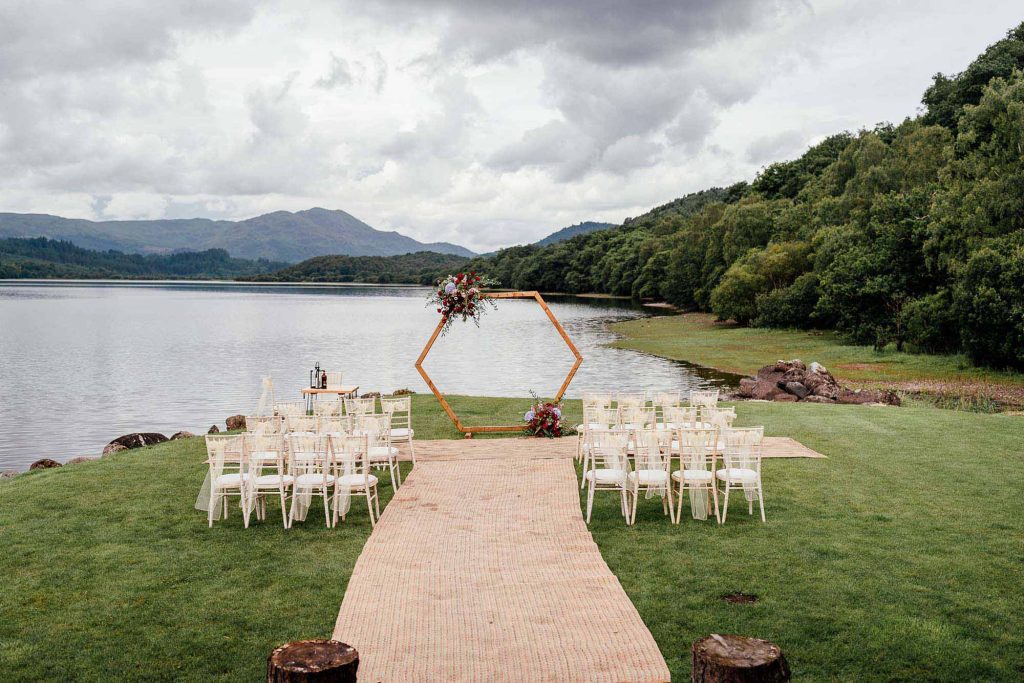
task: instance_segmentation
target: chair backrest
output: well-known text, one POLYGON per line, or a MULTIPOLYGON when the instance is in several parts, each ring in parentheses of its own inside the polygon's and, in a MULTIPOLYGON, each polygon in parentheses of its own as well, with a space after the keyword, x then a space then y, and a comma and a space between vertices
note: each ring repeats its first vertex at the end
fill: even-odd
POLYGON ((285 425, 286 431, 290 433, 295 432, 312 433, 318 431, 318 426, 319 418, 312 416, 288 416, 285 420, 285 425))
POLYGON ((326 372, 326 388, 331 389, 335 389, 343 386, 343 372, 326 372))
POLYGON ((646 404, 646 392, 621 392, 616 395, 617 408, 643 408, 646 404))
POLYGON ((209 435, 205 437, 210 474, 211 478, 215 478, 226 472, 238 473, 242 471, 245 461, 245 443, 242 435, 238 434, 232 435, 209 435))
POLYGON ((689 400, 690 406, 713 406, 717 404, 720 392, 717 388, 712 390, 690 390, 689 400))
POLYGON ((256 434, 279 434, 283 431, 284 418, 281 416, 258 415, 260 416, 245 416, 246 432, 256 434))
POLYGON ((678 407, 682 405, 681 391, 666 391, 664 392, 655 392, 652 398, 652 402, 659 414, 663 412, 665 408, 678 407))
POLYGON ((243 435, 245 447, 249 463, 248 470, 251 476, 260 476, 264 470, 271 470, 276 473, 284 473, 287 458, 284 440, 284 436, 280 434, 258 433, 248 433, 243 435))
POLYGON ((591 428, 606 429, 616 424, 618 419, 617 411, 608 407, 588 406, 584 406, 584 428, 591 428))
POLYGON ((720 408, 709 406, 704 406, 701 410, 701 418, 702 422, 710 424, 720 429, 725 429, 731 426, 736 417, 735 407, 724 408, 720 408))
POLYGON ((760 473, 764 427, 749 427, 747 428, 729 428, 721 431, 724 444, 722 455, 726 468, 735 469, 752 469, 760 473))
POLYGON ((364 434, 356 435, 330 435, 330 446, 333 456, 333 462, 336 476, 365 475, 369 473, 370 467, 368 456, 369 450, 368 436, 364 434))
POLYGON ((591 407, 606 409, 610 408, 612 404, 613 398, 611 392, 583 392, 582 397, 582 404, 584 409, 591 407))
POLYGON ((698 419, 698 412, 697 408, 691 407, 666 407, 663 412, 662 417, 663 424, 670 424, 677 428, 683 426, 693 425, 698 419))
POLYGON ((356 430, 365 433, 368 438, 370 447, 383 446, 390 446, 391 416, 386 414, 377 414, 375 415, 361 415, 356 418, 356 430))
POLYGON ((713 464, 718 452, 719 430, 715 428, 695 427, 697 428, 679 428, 675 432, 679 450, 682 469, 701 469, 706 470, 713 464))
POLYGON ((350 433, 352 429, 352 421, 350 417, 346 416, 330 416, 328 417, 320 417, 318 424, 318 432, 325 434, 341 434, 350 433))
POLYGON ((317 416, 327 417, 340 416, 344 414, 344 404, 342 400, 331 400, 326 399, 313 401, 313 413, 317 416))
POLYGON ((594 469, 603 469, 624 470, 628 469, 627 449, 629 441, 629 434, 625 431, 614 429, 592 429, 587 431, 586 438, 594 469))
POLYGON ((632 432, 631 440, 635 466, 635 470, 665 470, 668 464, 668 458, 662 457, 660 433, 654 429, 637 429, 632 432))
POLYGON ((618 424, 633 429, 653 429, 656 424, 655 410, 653 408, 639 407, 630 407, 620 407, 618 411, 618 424))
POLYGON ((292 416, 305 416, 307 412, 306 402, 283 402, 274 404, 274 411, 275 415, 279 415, 287 417, 292 416))
POLYGON ((348 398, 344 399, 345 410, 348 415, 354 416, 372 414, 375 412, 376 399, 372 397, 368 398, 348 398))
POLYGON ((407 429, 411 427, 411 396, 402 396, 404 397, 380 398, 382 413, 391 416, 391 428, 396 429, 407 429))
POLYGON ((292 433, 287 435, 287 443, 289 470, 294 473, 308 473, 324 471, 329 465, 329 446, 327 437, 319 434, 301 433, 292 433))

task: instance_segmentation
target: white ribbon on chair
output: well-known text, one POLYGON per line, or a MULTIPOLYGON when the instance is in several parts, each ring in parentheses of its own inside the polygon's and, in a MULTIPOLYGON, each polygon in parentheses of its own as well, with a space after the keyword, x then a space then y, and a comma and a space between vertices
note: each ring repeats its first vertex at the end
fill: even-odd
MULTIPOLYGON (((649 429, 634 433, 635 468, 638 473, 642 470, 657 471, 665 471, 665 462, 661 452, 661 441, 657 432, 649 429)), ((645 498, 649 499, 654 496, 663 497, 667 493, 663 484, 655 488, 648 485, 645 498)))
POLYGON ((260 416, 273 414, 274 396, 274 390, 272 377, 268 375, 262 378, 262 390, 258 405, 255 414, 260 416))
MULTIPOLYGON (((680 442, 681 468, 683 472, 685 485, 685 470, 707 470, 707 459, 709 454, 714 452, 718 436, 718 431, 714 429, 684 429, 679 431, 680 442)), ((708 492, 705 488, 687 487, 690 498, 691 514, 694 519, 703 520, 708 519, 708 492)))

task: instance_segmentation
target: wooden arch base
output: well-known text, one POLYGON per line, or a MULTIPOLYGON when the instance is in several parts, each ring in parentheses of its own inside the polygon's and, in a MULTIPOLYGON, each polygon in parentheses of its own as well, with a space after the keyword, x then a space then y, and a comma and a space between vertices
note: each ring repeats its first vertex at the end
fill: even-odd
MULTIPOLYGON (((467 438, 471 438, 474 433, 483 433, 518 432, 524 429, 524 425, 465 426, 424 369, 422 364, 447 322, 447 315, 441 319, 414 365, 457 429, 467 438)), ((575 357, 575 361, 554 398, 555 403, 561 399, 582 362, 583 358, 538 291, 517 291, 515 292, 504 292, 484 293, 484 297, 492 299, 534 299, 539 305, 575 357)))

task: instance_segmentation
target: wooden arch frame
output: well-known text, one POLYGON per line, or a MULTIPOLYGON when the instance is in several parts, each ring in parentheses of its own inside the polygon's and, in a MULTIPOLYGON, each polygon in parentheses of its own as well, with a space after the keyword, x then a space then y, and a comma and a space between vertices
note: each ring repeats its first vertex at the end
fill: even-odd
MULTIPOLYGON (((523 431, 524 425, 465 426, 424 369, 422 364, 448 320, 445 315, 439 322, 414 365, 457 429, 469 439, 474 433, 523 431)), ((540 306, 576 359, 554 398, 555 402, 561 399, 582 362, 583 358, 538 291, 515 291, 513 292, 502 292, 484 293, 484 297, 494 299, 534 299, 540 306)))

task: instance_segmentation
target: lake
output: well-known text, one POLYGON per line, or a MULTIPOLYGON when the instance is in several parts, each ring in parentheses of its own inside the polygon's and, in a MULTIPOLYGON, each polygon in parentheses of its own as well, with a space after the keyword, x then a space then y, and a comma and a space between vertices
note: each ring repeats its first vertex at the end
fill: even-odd
MULTIPOLYGON (((63 461, 78 455, 99 455, 105 443, 122 434, 138 431, 203 433, 229 415, 256 410, 263 375, 272 375, 278 400, 297 400, 314 364, 344 372, 346 384, 359 384, 361 392, 410 388, 419 393, 430 391, 412 365, 438 321, 436 310, 424 306, 428 288, 253 285, 223 283, 3 282, 0 291, 0 469, 22 469, 43 456, 63 461)), ((557 391, 574 358, 534 301, 504 300, 484 317, 480 328, 459 322, 435 346, 424 365, 442 392, 494 396, 527 396, 531 390, 546 398, 557 391)), ((637 352, 605 347, 614 337, 607 323, 649 314, 629 302, 552 296, 549 305, 585 358, 567 395, 574 398, 587 389, 688 389, 720 384, 733 378, 637 352)))

